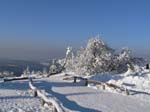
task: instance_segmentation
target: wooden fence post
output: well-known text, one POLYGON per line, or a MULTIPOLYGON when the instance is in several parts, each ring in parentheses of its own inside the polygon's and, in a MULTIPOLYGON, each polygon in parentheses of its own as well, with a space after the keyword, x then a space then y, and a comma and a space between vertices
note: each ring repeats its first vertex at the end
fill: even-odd
POLYGON ((74 83, 76 83, 76 81, 77 77, 74 77, 74 83))
POLYGON ((103 83, 102 88, 104 91, 105 89, 105 85, 103 83))
POLYGON ((54 106, 53 108, 53 112, 58 112, 56 108, 54 106))
POLYGON ((33 96, 36 97, 37 97, 37 91, 35 89, 33 92, 33 96))
POLYGON ((85 86, 88 86, 88 79, 86 77, 85 82, 85 86))
POLYGON ((45 102, 41 97, 40 101, 42 106, 44 106, 45 102))
POLYGON ((126 95, 129 95, 129 91, 126 87, 125 90, 126 95))
POLYGON ((150 68, 148 63, 147 65, 146 63, 146 69, 149 69, 150 68))

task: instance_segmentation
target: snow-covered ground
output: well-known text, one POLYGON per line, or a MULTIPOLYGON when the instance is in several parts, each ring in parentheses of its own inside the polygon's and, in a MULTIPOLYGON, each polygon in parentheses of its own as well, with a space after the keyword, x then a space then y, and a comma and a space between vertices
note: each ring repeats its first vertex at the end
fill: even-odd
MULTIPOLYGON (((128 70, 126 73, 122 74, 110 75, 112 74, 100 74, 92 76, 90 76, 90 79, 98 80, 104 82, 115 84, 115 85, 129 89, 131 94, 133 95, 134 94, 139 94, 150 95, 150 71, 148 70, 143 70, 142 73, 138 74, 136 73, 132 73, 132 72, 128 70)), ((96 87, 95 85, 93 86, 95 88, 99 88, 98 84, 96 87)), ((90 86, 91 88, 92 86, 91 84, 90 86)), ((110 91, 110 88, 109 89, 110 91)))
POLYGON ((32 93, 28 86, 28 81, 13 81, 15 82, 10 82, 2 83, 1 81, 0 86, 0 112, 51 112, 51 109, 45 108, 47 107, 42 107, 38 98, 33 97, 31 94, 32 93))
MULTIPOLYGON (((106 88, 106 90, 102 90, 98 85, 88 85, 91 87, 88 87, 84 86, 84 82, 79 82, 75 83, 74 84, 72 80, 63 80, 64 77, 67 77, 63 74, 59 74, 48 78, 33 79, 35 86, 43 90, 44 89, 47 93, 51 94, 57 98, 63 105, 65 112, 149 112, 150 108, 150 88, 149 84, 150 80, 150 76, 149 71, 145 71, 139 76, 134 76, 129 74, 123 75, 125 74, 111 75, 98 75, 89 77, 92 79, 99 80, 100 80, 104 82, 110 82, 116 84, 116 85, 125 87, 129 89, 130 93, 128 96, 117 91, 109 88, 106 88)), ((38 98, 35 98, 30 95, 31 91, 29 89, 28 85, 28 81, 16 81, 12 82, 0 83, 0 112, 46 112, 51 110, 46 107, 42 107, 38 98)), ((48 95, 49 98, 52 95, 48 95)), ((73 73, 70 74, 73 75, 73 73)))
POLYGON ((144 111, 145 112, 149 112, 150 108, 150 98, 149 94, 142 92, 141 93, 137 91, 137 92, 138 93, 127 96, 123 94, 119 93, 115 93, 111 91, 107 91, 107 90, 104 91, 100 89, 95 89, 84 86, 84 82, 73 83, 72 81, 65 81, 61 79, 63 79, 63 75, 59 75, 57 76, 53 76, 48 79, 43 79, 39 81, 36 82, 36 85, 42 89, 44 89, 47 91, 45 92, 51 93, 56 97, 62 102, 66 112, 74 112, 78 111, 83 112, 117 112, 115 111, 124 112, 140 112, 144 111))

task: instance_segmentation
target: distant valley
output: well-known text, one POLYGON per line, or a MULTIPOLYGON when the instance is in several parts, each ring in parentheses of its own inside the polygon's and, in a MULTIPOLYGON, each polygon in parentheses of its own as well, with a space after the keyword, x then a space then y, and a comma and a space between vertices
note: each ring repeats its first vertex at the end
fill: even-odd
POLYGON ((23 73, 23 69, 24 71, 28 66, 29 68, 30 72, 31 71, 35 70, 33 71, 42 71, 44 67, 45 68, 48 68, 48 63, 47 65, 40 62, 32 61, 17 60, 4 59, 0 59, 0 72, 6 72, 4 71, 13 72, 15 76, 19 76, 23 73))

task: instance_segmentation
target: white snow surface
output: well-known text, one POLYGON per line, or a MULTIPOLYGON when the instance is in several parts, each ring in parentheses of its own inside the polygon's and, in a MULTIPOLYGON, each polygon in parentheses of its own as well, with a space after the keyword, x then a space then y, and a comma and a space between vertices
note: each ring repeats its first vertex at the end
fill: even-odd
MULTIPOLYGON (((150 76, 149 71, 145 71, 142 75, 138 76, 134 76, 130 75, 126 76, 124 74, 110 75, 100 75, 92 76, 91 79, 100 80, 104 82, 110 82, 116 84, 116 85, 125 87, 129 89, 130 91, 130 95, 126 95, 115 90, 108 88, 106 90, 102 90, 98 85, 88 85, 91 87, 88 87, 84 86, 84 82, 80 81, 77 81, 77 83, 73 83, 73 81, 67 80, 63 80, 63 78, 67 76, 63 75, 66 73, 56 75, 54 76, 50 76, 49 78, 33 79, 34 83, 38 88, 46 91, 48 97, 51 97, 50 93, 51 94, 59 100, 63 105, 65 112, 149 112, 150 108, 150 88, 149 84, 150 80, 150 76), (93 87, 95 88, 97 89, 93 89, 93 87)), ((45 107, 41 106, 38 98, 35 98, 30 95, 30 90, 28 90, 28 84, 27 86, 28 81, 14 81, 16 82, 0 83, 0 112, 45 112, 50 111, 45 107)))
MULTIPOLYGON (((90 77, 90 79, 98 80, 104 82, 115 84, 121 87, 124 87, 132 91, 129 92, 133 92, 134 90, 135 94, 137 91, 137 94, 141 93, 145 94, 144 93, 148 95, 150 95, 150 71, 148 70, 143 70, 140 74, 134 73, 129 70, 126 73, 122 74, 111 75, 109 74, 101 74, 95 75, 90 77)), ((95 89, 95 86, 94 87, 95 89)))
POLYGON ((31 95, 32 91, 30 90, 29 89, 28 85, 28 81, 16 81, 12 82, 4 82, 6 83, 2 82, 0 84, 0 112, 51 112, 51 109, 50 109, 46 107, 41 106, 39 99, 40 98, 36 98, 31 95))
POLYGON ((95 89, 84 86, 84 82, 80 82, 74 83, 71 81, 66 81, 62 80, 64 76, 61 74, 56 76, 51 76, 51 77, 47 79, 43 79, 39 81, 35 82, 37 86, 41 88, 46 90, 46 92, 53 94, 58 100, 62 102, 63 106, 64 106, 65 112, 149 112, 150 108, 150 96, 144 92, 138 92, 132 95, 127 96, 127 95, 120 93, 115 93, 111 91, 106 91, 99 89, 95 89))

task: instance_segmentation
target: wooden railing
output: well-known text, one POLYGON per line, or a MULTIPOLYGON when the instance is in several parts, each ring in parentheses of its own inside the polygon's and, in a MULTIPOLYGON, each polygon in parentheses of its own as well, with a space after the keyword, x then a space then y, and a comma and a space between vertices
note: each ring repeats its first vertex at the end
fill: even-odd
POLYGON ((27 80, 29 78, 27 77, 12 77, 10 78, 4 78, 3 81, 6 82, 10 81, 23 80, 27 80))
POLYGON ((37 95, 41 100, 42 105, 46 104, 45 103, 50 106, 51 106, 55 107, 53 108, 54 112, 65 112, 63 109, 62 105, 57 99, 53 97, 54 98, 48 97, 46 96, 44 92, 41 91, 43 90, 38 89, 36 86, 35 87, 31 78, 29 78, 29 86, 32 91, 33 89, 33 93, 35 94, 32 94, 36 97, 37 95))
POLYGON ((75 84, 79 78, 79 80, 84 80, 85 82, 85 86, 88 86, 89 83, 92 83, 101 85, 104 91, 106 88, 106 86, 109 87, 116 89, 120 89, 118 90, 125 92, 126 95, 129 95, 129 90, 127 88, 121 87, 117 85, 110 83, 106 83, 96 80, 92 80, 90 79, 77 76, 73 76, 75 77, 70 77, 66 78, 68 77, 64 78, 64 80, 73 79, 75 84))

